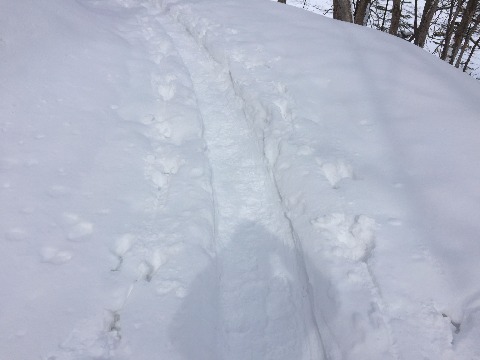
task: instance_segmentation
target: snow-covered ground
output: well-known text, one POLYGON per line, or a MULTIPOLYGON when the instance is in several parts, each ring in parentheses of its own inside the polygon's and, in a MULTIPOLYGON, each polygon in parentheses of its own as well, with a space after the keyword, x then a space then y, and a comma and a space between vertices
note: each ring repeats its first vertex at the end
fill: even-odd
POLYGON ((0 286, 0 359, 84 360, 89 359, 209 359, 349 359, 353 360, 392 359, 480 359, 480 264, 480 89, 475 81, 407 42, 373 30, 339 22, 271 1, 179 0, 0 0, 0 286))

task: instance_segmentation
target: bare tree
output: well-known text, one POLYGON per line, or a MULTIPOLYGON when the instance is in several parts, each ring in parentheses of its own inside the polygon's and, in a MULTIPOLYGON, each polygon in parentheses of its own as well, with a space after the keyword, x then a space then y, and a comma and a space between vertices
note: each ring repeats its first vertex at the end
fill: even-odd
POLYGON ((386 20, 388 11, 389 1, 390 0, 387 0, 386 3, 384 10, 382 21, 381 27, 380 29, 381 31, 385 31, 386 28, 385 25, 386 20))
POLYGON ((455 67, 459 68, 464 54, 471 40, 471 36, 476 32, 480 21, 480 14, 479 14, 476 19, 470 27, 464 39, 464 42, 459 55, 455 64, 455 67))
POLYGON ((434 15, 437 10, 438 6, 439 0, 426 0, 425 5, 420 24, 415 35, 414 42, 417 45, 422 48, 426 45, 425 44, 430 26, 434 15))
POLYGON ((468 36, 467 31, 470 23, 475 13, 478 2, 478 0, 469 0, 464 10, 462 15, 462 19, 455 32, 454 39, 452 47, 452 52, 449 63, 453 65, 461 46, 462 40, 464 37, 468 36))
POLYGON ((443 42, 444 44, 440 58, 443 60, 446 60, 450 49, 450 45, 452 36, 454 32, 454 28, 459 14, 463 6, 464 0, 459 0, 456 4, 457 6, 454 12, 455 4, 455 0, 451 0, 447 25, 444 41, 443 42))
POLYGON ((465 72, 468 70, 468 66, 475 51, 479 46, 480 40, 480 36, 474 43, 472 48, 466 61, 463 68, 463 72, 465 72))
MULTIPOLYGON (((418 30, 418 0, 415 0, 414 11, 414 29, 413 38, 414 40, 417 36, 418 30)), ((412 40, 411 38, 410 41, 412 40)))

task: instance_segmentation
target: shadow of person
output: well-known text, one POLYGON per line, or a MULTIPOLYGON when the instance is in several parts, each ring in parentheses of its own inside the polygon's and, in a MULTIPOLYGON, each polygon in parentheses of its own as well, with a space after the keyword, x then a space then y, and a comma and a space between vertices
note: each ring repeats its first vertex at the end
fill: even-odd
MULTIPOLYGON (((192 283, 169 328, 170 340, 184 359, 199 360, 229 359, 227 360, 264 359, 324 359, 324 353, 310 298, 307 293, 308 281, 302 267, 303 258, 293 244, 291 233, 287 231, 278 231, 279 235, 275 235, 267 230, 263 225, 253 222, 244 222, 233 231, 232 235, 217 239, 217 254, 208 267, 199 274, 192 283)), ((321 276, 315 276, 316 282, 321 276)))

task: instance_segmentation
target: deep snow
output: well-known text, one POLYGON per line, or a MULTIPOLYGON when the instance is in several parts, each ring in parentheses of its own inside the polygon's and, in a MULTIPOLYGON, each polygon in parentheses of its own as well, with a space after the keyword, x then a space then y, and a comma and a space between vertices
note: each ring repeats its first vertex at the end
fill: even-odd
POLYGON ((2 260, 0 266, 0 359, 472 359, 480 356, 480 287, 478 282, 480 247, 479 135, 480 91, 476 82, 408 43, 374 31, 335 21, 269 1, 172 0, 24 0, 15 2, 1 0, 0 27, 0 210, 2 260))

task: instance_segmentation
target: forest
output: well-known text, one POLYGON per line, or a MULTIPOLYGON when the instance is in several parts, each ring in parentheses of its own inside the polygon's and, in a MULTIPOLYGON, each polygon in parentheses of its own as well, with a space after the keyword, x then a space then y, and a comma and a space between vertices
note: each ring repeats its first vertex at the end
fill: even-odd
POLYGON ((279 0, 277 2, 286 3, 329 16, 335 19, 379 30, 401 38, 422 48, 466 73, 478 79, 480 78, 478 51, 480 44, 480 5, 479 0, 355 0, 332 0, 332 2, 323 2, 315 0, 279 0))

